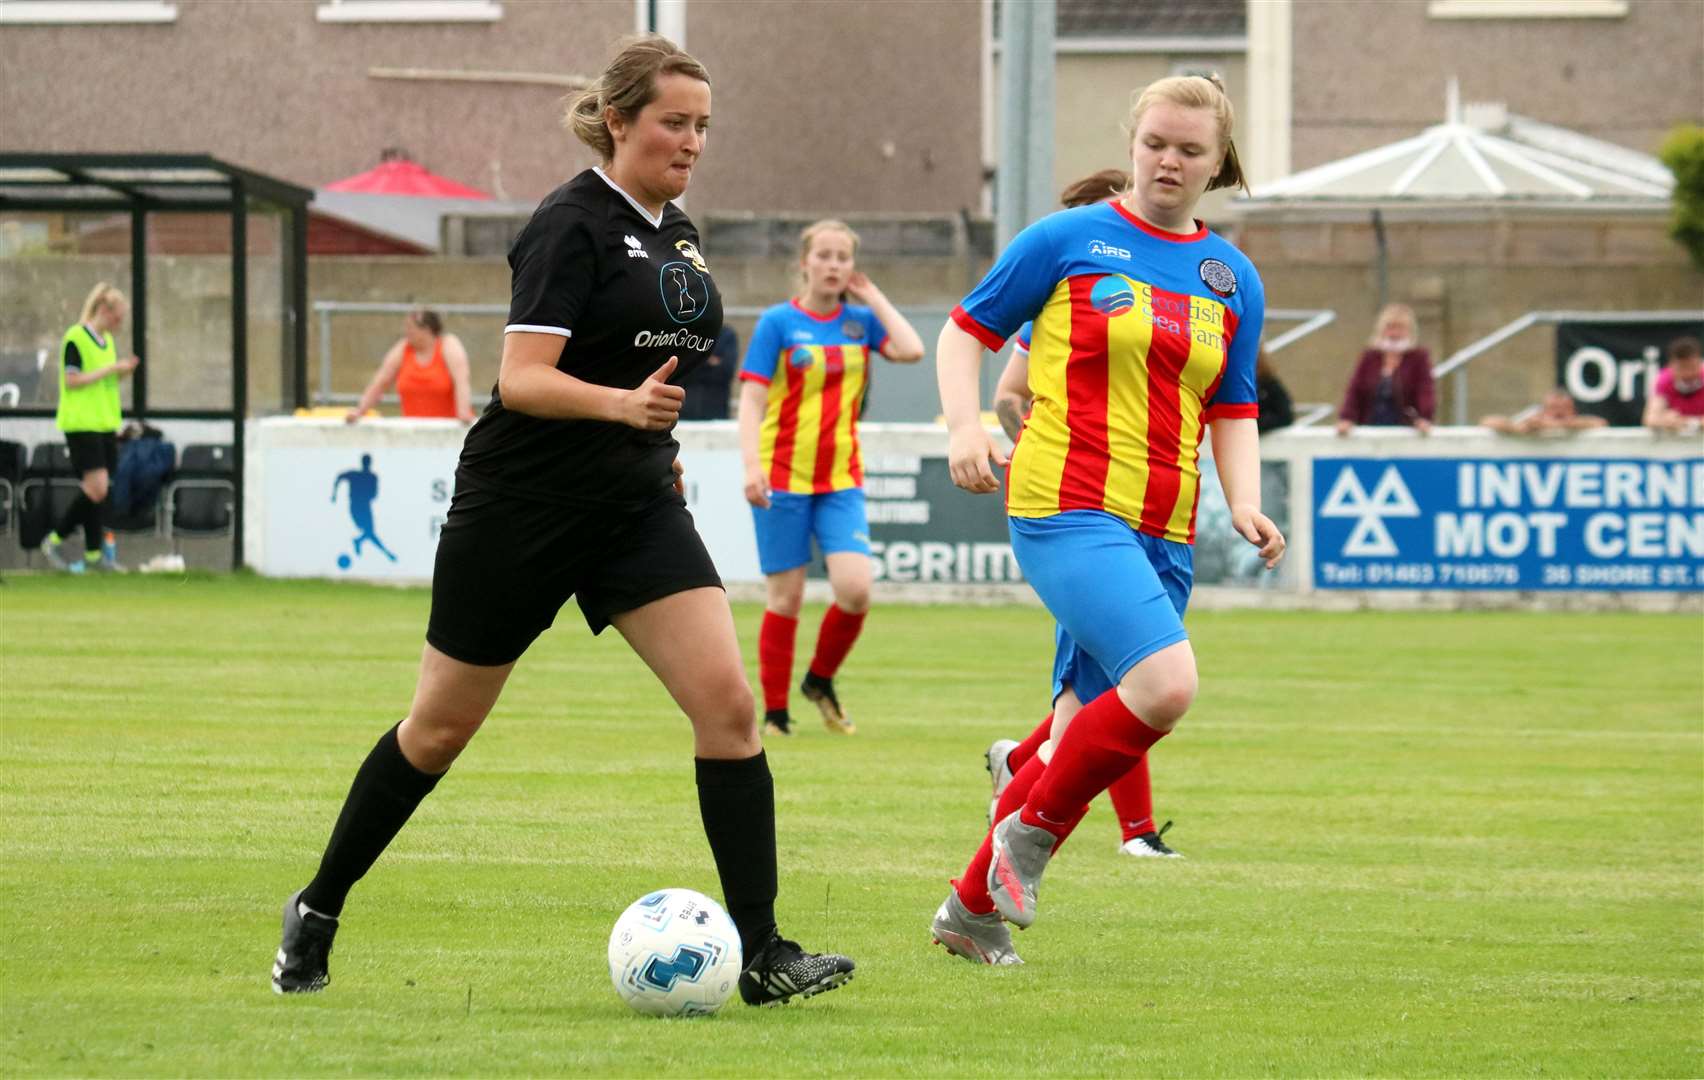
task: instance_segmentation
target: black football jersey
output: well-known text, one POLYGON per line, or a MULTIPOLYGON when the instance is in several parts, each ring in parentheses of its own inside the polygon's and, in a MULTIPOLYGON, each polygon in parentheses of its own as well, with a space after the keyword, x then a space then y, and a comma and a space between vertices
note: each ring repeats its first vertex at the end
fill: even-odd
MULTIPOLYGON (((511 247, 512 295, 507 330, 560 335, 566 340, 556 368, 582 381, 625 389, 635 388, 673 355, 679 359, 672 383, 693 371, 713 350, 722 322, 722 301, 698 245, 699 235, 687 215, 671 202, 656 219, 598 170, 590 168, 545 198, 511 247)), ((465 438, 457 484, 553 501, 634 505, 655 498, 673 483, 672 463, 679 449, 671 431, 645 431, 608 421, 543 419, 506 409, 495 386, 490 403, 465 438)))

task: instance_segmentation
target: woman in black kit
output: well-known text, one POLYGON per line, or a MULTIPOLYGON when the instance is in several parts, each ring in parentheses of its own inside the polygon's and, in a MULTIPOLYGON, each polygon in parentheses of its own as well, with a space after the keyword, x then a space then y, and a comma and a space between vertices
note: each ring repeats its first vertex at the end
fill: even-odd
POLYGON ((490 404, 467 436, 436 558, 431 612, 417 689, 407 717, 381 737, 355 778, 314 880, 287 900, 272 985, 280 993, 318 991, 328 983, 327 959, 346 896, 479 729, 518 659, 573 594, 594 634, 613 624, 657 676, 693 725, 700 812, 743 951, 742 999, 760 1006, 833 989, 851 978, 854 964, 843 955, 807 953, 777 934, 773 910, 777 889, 773 788, 725 592, 678 489, 678 445, 671 435, 685 392, 668 381, 704 361, 721 327, 722 306, 689 218, 669 201, 683 194, 705 142, 711 99, 708 74, 697 61, 664 38, 650 34, 626 43, 593 87, 574 98, 564 124, 602 156, 603 167, 585 171, 546 197, 511 248, 512 300, 498 381, 490 404))

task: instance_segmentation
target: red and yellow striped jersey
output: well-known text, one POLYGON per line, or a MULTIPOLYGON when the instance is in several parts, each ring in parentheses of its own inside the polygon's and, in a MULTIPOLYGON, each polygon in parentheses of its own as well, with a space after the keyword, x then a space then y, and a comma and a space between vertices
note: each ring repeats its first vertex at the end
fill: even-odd
POLYGON ((1256 417, 1255 358, 1264 317, 1264 288, 1251 262, 1229 243, 1202 227, 1190 235, 1156 231, 1112 202, 1052 214, 1021 233, 952 316, 959 326, 996 351, 1026 319, 1035 319, 1029 350, 1029 384, 1034 406, 1013 455, 1006 489, 1009 515, 1033 519, 1079 509, 1105 510, 1146 534, 1192 543, 1199 486, 1199 447, 1208 423, 1220 417, 1256 417))
POLYGON ((867 383, 869 358, 885 344, 887 334, 869 308, 845 304, 829 315, 816 315, 793 302, 772 306, 759 318, 739 376, 768 386, 767 404, 760 432, 760 460, 773 490, 801 494, 822 494, 863 486, 863 469, 857 437, 857 421, 867 383))

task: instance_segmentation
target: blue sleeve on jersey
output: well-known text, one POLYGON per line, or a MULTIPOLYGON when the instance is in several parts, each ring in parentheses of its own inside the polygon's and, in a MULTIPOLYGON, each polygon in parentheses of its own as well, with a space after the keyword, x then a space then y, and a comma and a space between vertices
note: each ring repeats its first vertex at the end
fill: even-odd
POLYGON ((860 308, 861 320, 865 326, 869 348, 873 352, 880 352, 885 346, 889 337, 886 329, 872 310, 868 308, 860 308))
POLYGON ((1033 320, 1024 323, 1018 330, 1014 336, 1016 345, 1026 351, 1030 350, 1033 333, 1033 320))
POLYGON ((1265 314, 1264 286, 1254 266, 1244 261, 1245 273, 1241 275, 1244 299, 1238 325, 1230 344, 1226 372, 1211 401, 1207 403, 1209 409, 1221 406, 1254 404, 1258 399, 1255 374, 1258 349, 1262 337, 1265 314))
POLYGON ((761 316, 754 330, 741 366, 741 377, 750 376, 768 383, 773 378, 782 346, 784 333, 780 311, 772 308, 761 316))
POLYGON ((998 350, 1022 323, 1035 318, 1059 283, 1058 258, 1049 217, 1031 224, 1013 239, 987 274, 955 311, 955 321, 989 348, 998 350), (986 333, 979 334, 964 324, 961 314, 986 333))

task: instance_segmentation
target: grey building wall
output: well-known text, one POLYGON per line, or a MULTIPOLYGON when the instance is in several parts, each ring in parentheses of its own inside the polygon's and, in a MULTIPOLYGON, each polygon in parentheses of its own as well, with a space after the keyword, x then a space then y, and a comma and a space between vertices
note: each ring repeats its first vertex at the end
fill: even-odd
POLYGON ((1293 11, 1293 169, 1300 170, 1403 138, 1445 119, 1445 79, 1458 76, 1464 101, 1504 101, 1512 112, 1652 153, 1675 124, 1704 119, 1704 6, 1694 0, 1631 0, 1626 15, 1614 18, 1443 19, 1428 14, 1429 0, 1295 0, 1293 11))
MULTIPOLYGON (((394 24, 318 22, 315 0, 177 0, 177 21, 153 25, 7 26, 0 34, 0 147, 9 150, 206 152, 304 185, 318 186, 374 166, 385 147, 401 147, 432 170, 507 198, 535 199, 595 160, 559 127, 561 87, 505 82, 405 81, 372 77, 373 67, 595 76, 616 38, 635 29, 633 0, 502 0, 502 19, 486 23, 394 24), (63 75, 68 57, 98 58, 93 79, 72 88, 63 75)), ((715 119, 711 147, 690 198, 692 209, 837 210, 951 210, 974 204, 978 193, 980 5, 974 0, 895 5, 698 0, 687 5, 687 44, 713 73, 715 119)))
POLYGON ((712 140, 690 197, 691 207, 757 211, 808 209, 830 212, 873 210, 950 212, 978 206, 981 181, 981 4, 976 0, 870 3, 804 3, 773 0, 692 0, 687 7, 687 47, 704 62, 714 78, 712 140))
POLYGON ((382 148, 400 146, 429 168, 458 181, 517 198, 537 198, 592 159, 557 126, 559 87, 497 83, 403 81, 372 78, 373 67, 408 67, 565 75, 596 73, 612 40, 634 26, 631 0, 549 3, 508 0, 497 22, 448 24, 338 24, 317 22, 313 0, 178 0, 176 22, 156 25, 10 26, 0 33, 0 83, 5 87, 7 121, 0 129, 0 145, 11 150, 206 152, 308 186, 319 186, 377 165, 382 148), (101 58, 87 86, 67 87, 63 73, 66 57, 101 58))

